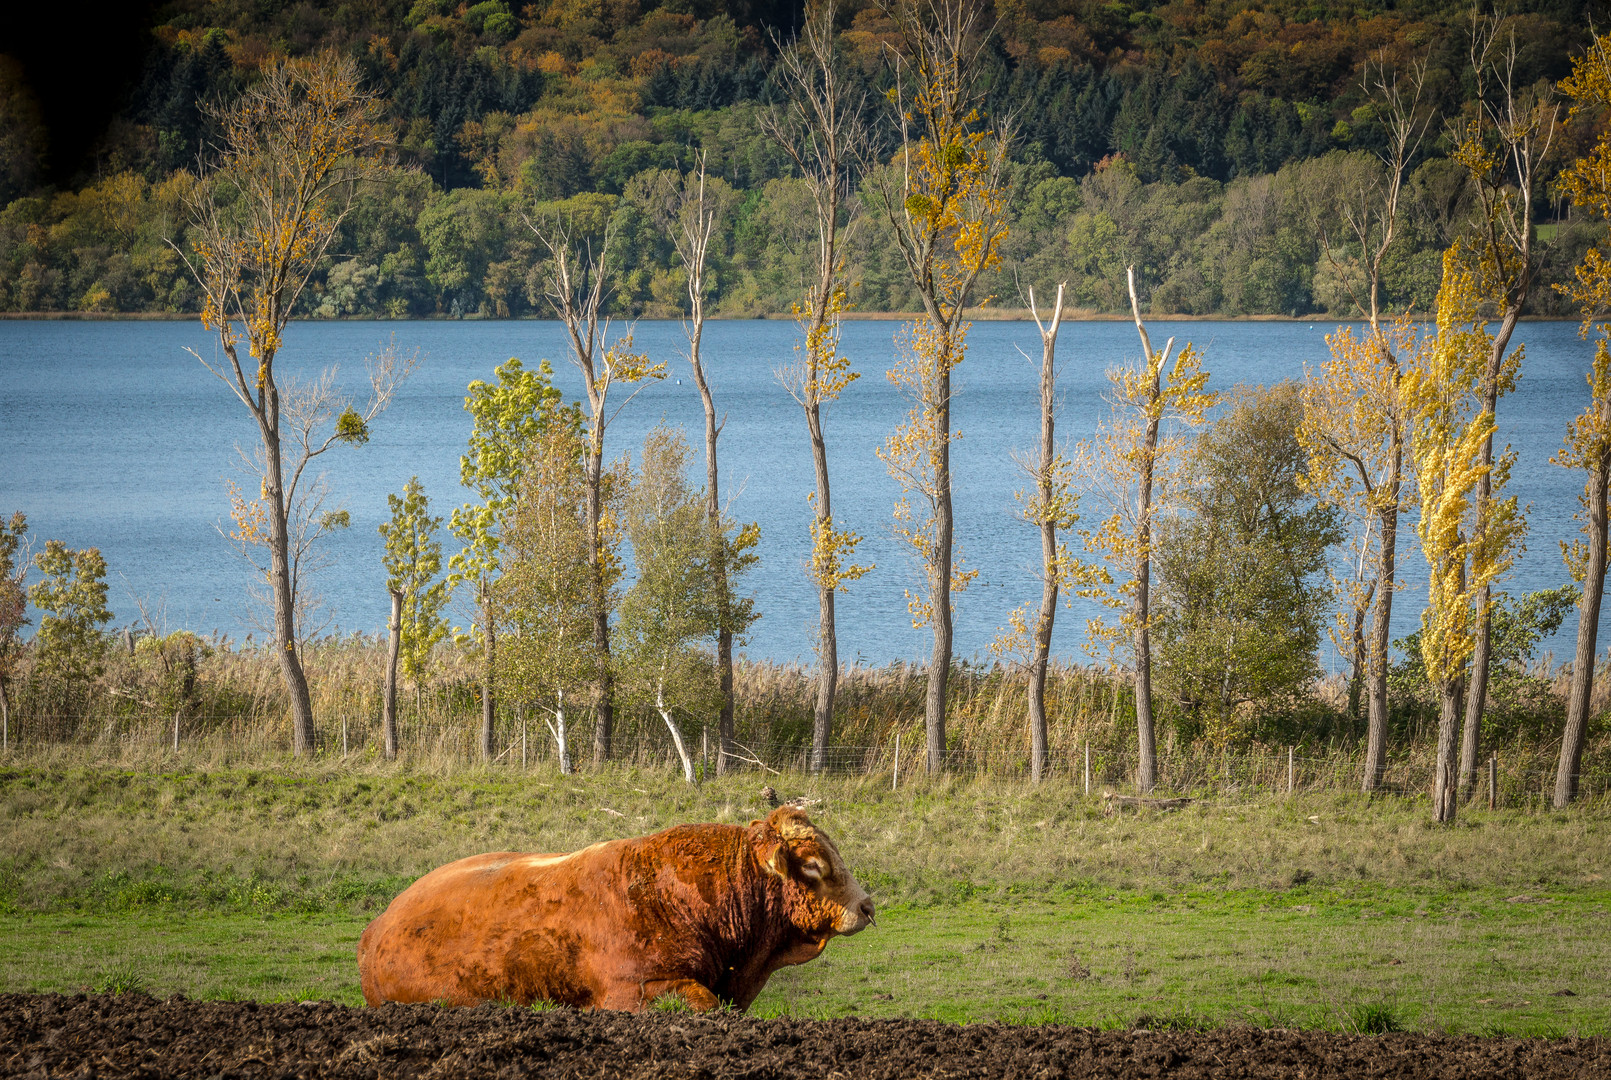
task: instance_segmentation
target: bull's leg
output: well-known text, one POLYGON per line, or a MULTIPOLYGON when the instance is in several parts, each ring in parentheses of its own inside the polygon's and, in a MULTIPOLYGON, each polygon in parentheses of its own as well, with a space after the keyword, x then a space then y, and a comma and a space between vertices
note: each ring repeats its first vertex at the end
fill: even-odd
POLYGON ((635 1007, 640 1010, 652 1006, 655 1001, 665 996, 676 996, 682 998, 693 1011, 703 1012, 721 1008, 721 1002, 707 987, 692 979, 649 980, 641 984, 640 1003, 635 1007))

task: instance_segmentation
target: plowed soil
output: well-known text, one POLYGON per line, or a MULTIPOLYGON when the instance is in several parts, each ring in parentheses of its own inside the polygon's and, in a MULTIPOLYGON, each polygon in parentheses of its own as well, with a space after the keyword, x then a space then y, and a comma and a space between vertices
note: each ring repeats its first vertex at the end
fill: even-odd
POLYGON ((1611 1076, 1611 1041, 1604 1038, 1548 1040, 1397 1034, 1374 1036, 1237 1028, 1190 1033, 880 1020, 794 1021, 666 1013, 644 1015, 486 1007, 470 1010, 398 1005, 366 1010, 324 1003, 284 1004, 158 1000, 142 995, 77 996, 0 994, 0 1077, 424 1078, 565 1077, 720 1078, 975 1078, 1143 1077, 1420 1078, 1602 1078, 1611 1076))

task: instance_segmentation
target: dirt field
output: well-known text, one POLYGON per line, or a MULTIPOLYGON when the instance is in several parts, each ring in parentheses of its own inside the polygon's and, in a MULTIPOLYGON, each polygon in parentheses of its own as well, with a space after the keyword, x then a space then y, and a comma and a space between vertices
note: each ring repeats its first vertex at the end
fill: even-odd
POLYGON ((486 1007, 465 1011, 413 1005, 360 1010, 337 1005, 162 1001, 136 994, 112 996, 0 995, 0 1077, 424 1078, 563 1077, 720 1078, 853 1078, 1266 1077, 1299 1078, 1582 1078, 1611 1076, 1611 1039, 1492 1039, 1395 1034, 1367 1036, 1241 1028, 1185 1033, 984 1025, 959 1026, 926 1021, 791 1021, 660 1013, 642 1016, 486 1007))

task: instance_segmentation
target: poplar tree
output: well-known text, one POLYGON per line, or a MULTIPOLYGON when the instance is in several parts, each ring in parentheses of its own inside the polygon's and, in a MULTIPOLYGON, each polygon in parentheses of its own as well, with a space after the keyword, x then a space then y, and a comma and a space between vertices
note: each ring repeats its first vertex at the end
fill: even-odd
MULTIPOLYGON (((1575 281, 1560 287, 1580 303, 1586 319, 1580 332, 1586 337, 1592 325, 1598 334, 1593 364, 1587 377, 1590 402, 1568 429, 1565 446, 1551 459, 1558 465, 1585 470, 1587 476, 1578 514, 1586 540, 1561 545, 1574 579, 1583 582, 1570 691, 1553 797, 1554 808, 1563 809, 1575 799, 1592 698, 1599 621, 1607 566, 1608 497, 1611 486, 1611 322, 1603 321, 1603 313, 1611 309, 1611 237, 1602 232, 1599 242, 1587 251, 1575 270, 1575 281)), ((1564 170, 1558 184, 1576 208, 1603 221, 1611 219, 1611 131, 1602 128, 1595 143, 1564 170)), ((1575 60, 1572 74, 1560 84, 1562 92, 1573 99, 1572 116, 1611 108, 1611 35, 1599 35, 1584 56, 1575 60)))
POLYGON ((448 591, 465 582, 472 587, 476 616, 469 631, 454 631, 460 642, 479 644, 482 685, 482 732, 493 730, 496 704, 498 621, 495 587, 501 572, 501 537, 514 512, 528 458, 545 432, 556 426, 574 428, 581 422, 575 408, 564 406, 561 393, 551 384, 552 368, 544 361, 536 371, 528 371, 516 357, 495 369, 496 383, 475 380, 468 385, 465 407, 473 421, 467 453, 460 458, 460 483, 475 492, 480 501, 462 505, 450 514, 450 529, 464 546, 449 561, 448 591))
POLYGON ((804 299, 791 307, 804 340, 797 347, 798 360, 779 371, 780 380, 804 413, 811 445, 815 484, 810 500, 812 549, 809 572, 818 595, 817 692, 814 710, 810 769, 820 771, 826 763, 839 671, 835 606, 839 591, 874 568, 853 561, 862 536, 835 524, 823 418, 824 409, 859 377, 839 350, 842 313, 849 305, 844 244, 848 238, 854 174, 869 145, 864 99, 854 91, 847 74, 835 56, 834 2, 810 3, 799 39, 789 47, 780 46, 776 72, 786 92, 786 105, 761 114, 762 125, 790 158, 812 196, 816 242, 813 277, 806 283, 804 299))
POLYGON ((1018 462, 1034 484, 1032 489, 1016 493, 1022 518, 1040 531, 1042 598, 1031 627, 1028 602, 1009 614, 1009 630, 999 635, 991 650, 1001 657, 1020 656, 1028 676, 1027 697, 1031 780, 1040 783, 1049 762, 1049 741, 1044 699, 1050 648, 1059 593, 1092 597, 1097 586, 1111 584, 1111 576, 1103 569, 1076 559, 1058 533, 1067 534, 1080 520, 1070 458, 1057 448, 1055 436, 1056 373, 1055 350, 1063 312, 1064 286, 1059 284, 1049 321, 1043 321, 1035 304, 1033 288, 1029 290, 1029 305, 1042 340, 1039 394, 1041 437, 1036 457, 1018 462))
POLYGON ((1185 447, 1184 431, 1201 425, 1216 396, 1205 389, 1209 374, 1201 369, 1201 356, 1189 343, 1169 362, 1175 339, 1170 337, 1162 350, 1155 350, 1139 311, 1132 266, 1127 273, 1133 317, 1142 343, 1142 365, 1109 370, 1111 417, 1100 426, 1093 442, 1081 446, 1079 468, 1086 493, 1094 493, 1112 508, 1111 515, 1094 530, 1080 530, 1086 550, 1100 554, 1127 576, 1117 592, 1110 590, 1102 597, 1110 607, 1128 607, 1117 629, 1095 619, 1089 624, 1088 637, 1116 652, 1127 644, 1133 657, 1138 741, 1137 784, 1141 791, 1150 792, 1157 782, 1156 734, 1152 703, 1151 574, 1155 524, 1161 510, 1172 501, 1173 464, 1185 447))
MULTIPOLYGON (((1422 345, 1402 375, 1416 491, 1421 499, 1416 531, 1429 567, 1429 602, 1422 615, 1421 654, 1427 677, 1439 692, 1440 708, 1433 799, 1435 821, 1453 821, 1458 802, 1457 744, 1479 613, 1477 602, 1482 589, 1510 567, 1512 539, 1519 529, 1515 498, 1492 499, 1485 530, 1472 530, 1470 517, 1479 482, 1494 469, 1483 459, 1482 446, 1494 430, 1494 415, 1485 408, 1479 385, 1492 342, 1479 313, 1480 298, 1476 280, 1452 248, 1445 256, 1443 281, 1439 292, 1436 337, 1422 345)), ((1499 378, 1513 380, 1516 357, 1512 353, 1499 378)), ((1495 492, 1503 488, 1503 475, 1493 486, 1495 492)))
POLYGON ((710 276, 710 247, 721 223, 730 216, 737 195, 725 181, 707 176, 705 152, 700 152, 696 169, 682 175, 663 170, 640 194, 657 225, 670 237, 684 271, 689 313, 683 324, 688 343, 687 359, 703 406, 706 475, 705 512, 712 535, 719 542, 709 568, 719 601, 714 631, 720 692, 716 772, 723 775, 734 746, 733 636, 746 628, 753 606, 736 600, 730 583, 729 562, 746 557, 745 552, 759 541, 759 525, 751 524, 735 532, 724 518, 719 496, 718 439, 726 418, 718 419, 714 396, 701 353, 705 316, 705 304, 713 285, 710 276))
POLYGON ((981 274, 997 265, 1008 224, 1007 164, 1010 130, 986 128, 980 105, 984 96, 976 73, 986 37, 978 28, 980 7, 969 0, 901 0, 888 10, 901 36, 903 51, 896 56, 900 81, 890 97, 898 110, 901 145, 893 163, 873 176, 871 198, 884 216, 922 304, 923 316, 906 327, 897 340, 898 357, 888 376, 913 402, 907 420, 892 433, 878 452, 903 492, 895 507, 895 530, 922 563, 926 580, 920 593, 906 593, 914 627, 931 626, 934 637, 925 707, 928 771, 935 774, 944 768, 946 690, 953 649, 952 593, 964 589, 978 572, 965 570, 954 543, 950 446, 958 436, 951 423, 952 374, 966 356, 967 308, 981 274))
MULTIPOLYGON (((448 581, 437 579, 442 569, 442 545, 435 537, 444 519, 429 515, 429 501, 417 476, 408 481, 401 496, 387 494, 391 520, 380 524, 379 531, 385 540, 383 564, 388 573, 387 589, 402 596, 400 660, 404 673, 415 685, 417 705, 432 649, 448 632, 440 616, 449 596, 448 581)), ((491 730, 482 729, 483 754, 490 754, 491 730)))
MULTIPOLYGON (((1512 32, 1507 49, 1498 47, 1501 20, 1474 14, 1471 65, 1476 91, 1472 109, 1453 126, 1454 158, 1472 177, 1477 212, 1472 235, 1457 246, 1462 262, 1473 273, 1479 301, 1497 316, 1479 383, 1482 410, 1496 415, 1500 396, 1512 389, 1519 374, 1520 348, 1514 362, 1505 357, 1516 325, 1529 296, 1539 263, 1533 219, 1546 161, 1557 132, 1557 109, 1549 90, 1518 85, 1519 46, 1512 32)), ((1467 796, 1473 788, 1492 656, 1492 584, 1487 582, 1477 590, 1475 641, 1460 750, 1459 788, 1467 796)), ((1482 441, 1481 462, 1486 467, 1477 480, 1471 528, 1475 545, 1486 546, 1496 508, 1493 479, 1499 470, 1509 472, 1505 453, 1496 461, 1491 433, 1482 441)), ((1510 529, 1513 544, 1523 542, 1525 527, 1510 529)))
POLYGON ((368 425, 386 406, 417 360, 387 348, 370 364, 370 397, 360 413, 335 390, 332 369, 309 381, 283 380, 275 368, 287 323, 341 227, 359 182, 375 172, 366 162, 382 141, 379 99, 360 88, 358 67, 352 60, 325 54, 313 58, 280 60, 267 66, 259 82, 214 116, 219 132, 216 161, 204 171, 191 203, 193 259, 185 258, 202 291, 201 322, 216 335, 221 363, 191 353, 230 388, 256 422, 259 439, 255 454, 243 454, 259 473, 260 499, 234 498, 237 542, 244 552, 266 548, 268 565, 259 567, 272 599, 274 641, 292 712, 294 753, 312 752, 315 720, 299 647, 305 597, 298 598, 299 576, 311 547, 343 517, 322 511, 323 490, 316 477, 303 484, 306 465, 337 443, 360 444, 368 440, 368 425))
MULTIPOLYGON (((1324 229, 1321 238, 1327 259, 1341 270, 1345 245, 1357 247, 1364 279, 1356 285, 1343 274, 1354 308, 1369 324, 1361 334, 1346 326, 1326 338, 1332 357, 1304 382, 1304 420, 1299 437, 1310 457, 1309 482, 1315 495, 1376 526, 1378 554, 1374 587, 1349 590, 1357 621, 1362 625, 1366 606, 1375 602, 1370 635, 1364 651, 1368 705, 1367 744, 1362 789, 1371 792, 1379 787, 1386 769, 1387 697, 1391 612, 1397 585, 1396 564, 1399 518, 1404 502, 1404 458, 1407 442, 1406 411, 1400 395, 1401 357, 1413 348, 1418 333, 1406 317, 1392 323, 1384 321, 1381 300, 1382 270, 1399 229, 1404 185, 1432 117, 1422 98, 1426 79, 1426 62, 1412 63, 1403 80, 1388 69, 1383 55, 1373 64, 1366 63, 1361 87, 1376 113, 1386 137, 1379 155, 1380 168, 1364 169, 1340 196, 1344 238, 1337 241, 1324 229)), ((1360 544, 1368 546, 1369 525, 1360 544)))
POLYGON ((667 367, 633 351, 630 334, 610 341, 609 320, 604 313, 608 297, 613 235, 608 208, 584 201, 574 213, 561 210, 527 222, 550 257, 540 272, 542 294, 565 326, 570 347, 568 358, 582 376, 585 391, 587 447, 584 461, 587 490, 586 528, 588 533, 596 669, 594 761, 601 764, 610 758, 614 726, 613 671, 610 659, 610 624, 615 580, 619 577, 618 524, 605 515, 609 475, 604 465, 606 429, 648 380, 664 379, 667 367), (617 385, 635 388, 613 404, 609 395, 617 385))

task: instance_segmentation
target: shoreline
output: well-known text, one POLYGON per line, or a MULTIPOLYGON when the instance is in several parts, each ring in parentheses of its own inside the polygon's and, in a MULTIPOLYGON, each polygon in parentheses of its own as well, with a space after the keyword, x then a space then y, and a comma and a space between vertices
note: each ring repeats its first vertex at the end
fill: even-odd
MULTIPOLYGON (((145 322, 197 322, 199 315, 155 312, 0 312, 0 321, 145 322)), ((1340 317, 1317 313, 1297 316, 1274 314, 1233 315, 1211 314, 1147 314, 1145 320, 1159 322, 1296 323, 1363 323, 1365 319, 1340 317)), ((336 318, 292 318, 293 323, 424 323, 557 322, 557 319, 529 317, 495 319, 472 316, 454 318, 447 316, 413 316, 398 318, 355 316, 336 318)), ((972 322, 1033 322, 1028 308, 984 308, 965 311, 965 317, 972 322)), ((1130 314, 1100 312, 1087 309, 1065 309, 1063 322, 1133 322, 1130 314)), ((909 321, 924 317, 922 312, 851 312, 841 313, 843 321, 909 321)), ((794 321, 790 313, 771 313, 754 316, 707 316, 707 322, 794 321)), ((1520 317, 1521 322, 1581 323, 1576 317, 1528 315, 1520 317)), ((679 316, 641 316, 626 322, 678 322, 679 316)), ((1416 314, 1416 321, 1431 321, 1432 314, 1416 314)))

